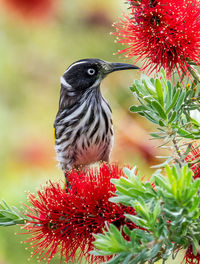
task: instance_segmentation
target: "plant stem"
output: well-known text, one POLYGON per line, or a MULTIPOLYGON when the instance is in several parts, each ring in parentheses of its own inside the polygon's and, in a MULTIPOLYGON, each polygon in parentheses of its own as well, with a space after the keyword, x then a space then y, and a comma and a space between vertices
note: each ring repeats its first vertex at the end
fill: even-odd
POLYGON ((182 156, 181 154, 176 140, 175 137, 172 139, 172 141, 174 145, 174 147, 178 156, 178 158, 176 160, 180 167, 184 166, 183 165, 183 161, 182 156))

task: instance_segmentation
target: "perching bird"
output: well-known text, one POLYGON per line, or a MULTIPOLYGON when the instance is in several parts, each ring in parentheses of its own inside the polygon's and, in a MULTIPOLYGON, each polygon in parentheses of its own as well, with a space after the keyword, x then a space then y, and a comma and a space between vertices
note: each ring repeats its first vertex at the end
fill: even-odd
POLYGON ((113 143, 113 136, 112 113, 110 106, 103 97, 100 90, 101 81, 110 73, 115 71, 131 69, 139 69, 138 67, 130 64, 120 63, 112 63, 97 59, 84 59, 73 63, 64 73, 64 74, 61 78, 61 87, 60 94, 59 109, 54 123, 57 158, 64 173, 74 168, 83 167, 96 162, 101 161, 109 162, 109 158, 113 143))

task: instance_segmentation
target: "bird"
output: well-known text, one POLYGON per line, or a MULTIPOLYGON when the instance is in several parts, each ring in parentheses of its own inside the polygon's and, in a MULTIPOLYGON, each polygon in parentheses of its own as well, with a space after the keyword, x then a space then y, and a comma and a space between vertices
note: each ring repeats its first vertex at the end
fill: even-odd
POLYGON ((109 159, 113 143, 113 132, 112 111, 108 103, 101 94, 100 85, 103 79, 109 74, 116 71, 132 69, 138 69, 140 68, 132 64, 120 63, 113 63, 94 58, 88 58, 79 60, 71 64, 64 73, 60 80, 61 84, 59 106, 54 125, 55 147, 59 164, 66 177, 68 171, 81 168, 87 168, 89 165, 100 161, 109 163, 109 159))

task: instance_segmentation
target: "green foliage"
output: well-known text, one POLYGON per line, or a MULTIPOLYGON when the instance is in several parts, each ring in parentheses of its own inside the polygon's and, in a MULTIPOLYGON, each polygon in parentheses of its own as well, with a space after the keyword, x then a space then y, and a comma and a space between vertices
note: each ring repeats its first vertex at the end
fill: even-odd
POLYGON ((26 222, 27 218, 27 217, 20 212, 17 208, 13 206, 11 208, 3 199, 2 202, 0 204, 0 226, 10 226, 20 224, 24 224, 26 222))
POLYGON ((199 249, 200 231, 200 219, 199 221, 200 211, 199 206, 200 202, 200 198, 198 194, 198 190, 200 186, 200 179, 194 180, 192 176, 192 172, 187 165, 180 168, 176 165, 171 167, 165 166, 165 175, 158 171, 151 177, 150 182, 143 182, 135 172, 135 169, 131 170, 126 168, 124 171, 126 177, 122 177, 113 181, 116 187, 116 197, 110 199, 113 202, 119 202, 126 205, 134 207, 136 214, 132 215, 126 214, 127 220, 134 222, 138 227, 138 229, 131 230, 125 225, 123 231, 129 239, 124 238, 122 234, 122 230, 118 230, 114 225, 107 226, 106 230, 101 234, 95 235, 95 240, 94 245, 98 250, 91 253, 101 255, 116 255, 108 262, 113 264, 122 263, 134 264, 139 263, 141 264, 146 262, 153 263, 161 259, 165 262, 171 254, 175 254, 176 251, 181 248, 186 248, 192 243, 194 256, 199 249), (149 183, 154 182, 155 188, 149 183))
POLYGON ((198 109, 199 111, 200 103, 200 87, 195 81, 191 84, 184 85, 178 82, 174 85, 171 81, 167 80, 165 72, 162 68, 160 78, 150 79, 146 76, 142 76, 141 80, 136 80, 131 88, 131 90, 139 102, 139 105, 130 106, 130 112, 137 113, 157 125, 157 130, 149 134, 155 139, 160 139, 164 141, 161 147, 165 146, 169 143, 172 143, 174 150, 174 156, 164 157, 168 160, 158 166, 163 166, 168 163, 173 159, 178 160, 179 164, 183 163, 185 156, 189 153, 190 149, 186 145, 179 142, 183 139, 195 140, 200 139, 200 129, 199 131, 200 124, 191 117, 191 111, 198 109), (183 155, 180 155, 181 151, 183 155))
POLYGON ((159 126, 159 132, 151 133, 152 137, 164 139, 164 138, 168 137, 170 138, 176 134, 184 138, 196 139, 200 139, 199 124, 194 122, 191 123, 190 111, 192 110, 199 109, 199 104, 200 100, 199 96, 200 92, 200 88, 194 84, 190 85, 182 86, 179 81, 174 85, 171 81, 167 80, 164 70, 161 70, 161 79, 150 79, 146 76, 142 76, 141 80, 135 80, 134 84, 131 88, 131 90, 134 94, 140 103, 140 105, 130 107, 130 112, 136 112, 140 115, 143 116, 153 123, 159 126))

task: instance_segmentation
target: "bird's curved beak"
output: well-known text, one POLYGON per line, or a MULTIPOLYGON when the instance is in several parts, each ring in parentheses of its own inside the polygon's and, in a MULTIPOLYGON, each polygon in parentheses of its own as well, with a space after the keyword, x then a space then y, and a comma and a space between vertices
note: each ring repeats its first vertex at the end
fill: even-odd
POLYGON ((106 62, 103 66, 104 74, 106 75, 115 71, 118 71, 132 69, 140 69, 140 68, 136 66, 131 64, 121 63, 114 63, 106 62))

